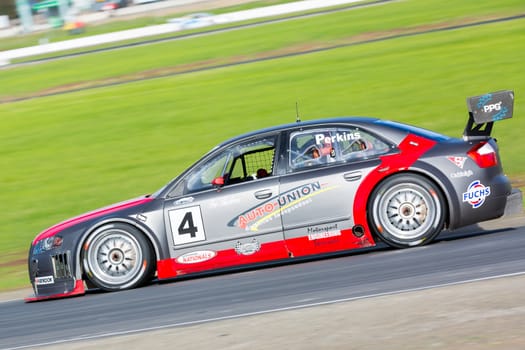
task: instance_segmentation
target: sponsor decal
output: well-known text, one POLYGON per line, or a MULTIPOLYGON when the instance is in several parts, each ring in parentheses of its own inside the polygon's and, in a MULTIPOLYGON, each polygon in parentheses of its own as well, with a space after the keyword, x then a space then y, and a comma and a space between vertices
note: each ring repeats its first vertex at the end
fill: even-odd
POLYGON ((207 250, 202 250, 204 251, 197 251, 188 253, 178 257, 176 260, 178 263, 185 264, 189 264, 200 263, 211 259, 215 257, 217 254, 216 252, 207 250))
POLYGON ((258 218, 263 217, 263 218, 272 217, 275 210, 279 207, 278 202, 270 202, 263 205, 252 210, 244 215, 240 215, 238 221, 238 226, 241 228, 247 228, 248 224, 252 222, 258 218))
POLYGON ((215 201, 211 203, 210 202, 210 207, 213 208, 220 208, 228 206, 236 205, 240 203, 242 199, 238 198, 226 198, 228 199, 223 199, 215 201))
POLYGON ((457 166, 462 169, 463 169, 464 164, 467 158, 466 157, 454 156, 448 156, 447 159, 449 160, 457 166))
POLYGON ((174 244, 175 246, 185 244, 206 240, 206 236, 201 213, 200 206, 192 206, 194 207, 189 207, 178 209, 168 211, 169 218, 174 244))
POLYGON ((252 255, 259 251, 261 246, 261 245, 255 238, 250 242, 246 243, 242 243, 238 241, 235 246, 235 250, 238 255, 252 255))
POLYGON ((494 115, 493 115, 492 119, 493 121, 497 121, 503 119, 507 116, 507 114, 509 111, 507 107, 503 107, 499 112, 494 115))
POLYGON ((489 196, 491 192, 489 186, 484 186, 479 180, 475 180, 468 186, 467 191, 463 193, 462 198, 463 196, 463 202, 467 202, 472 205, 473 208, 478 208, 484 204, 485 198, 489 196))
POLYGON ((490 94, 486 94, 482 96, 481 96, 477 104, 477 108, 481 109, 485 104, 492 100, 492 94, 488 93, 490 94))
POLYGON ((341 233, 338 229, 338 226, 339 225, 335 224, 334 225, 320 226, 316 226, 307 228, 308 236, 309 241, 314 240, 322 239, 339 236, 341 235, 341 233))
POLYGON ((455 173, 451 173, 450 176, 452 178, 469 177, 473 175, 474 174, 472 170, 467 170, 463 171, 460 171, 455 173))
POLYGON ((498 111, 502 110, 501 109, 501 105, 502 103, 500 100, 500 102, 493 104, 484 105, 483 107, 483 111, 487 113, 487 112, 491 112, 495 110, 498 111))
POLYGON ((502 106, 503 102, 504 101, 500 101, 495 103, 490 103, 493 98, 493 94, 488 94, 481 96, 477 104, 477 108, 481 110, 485 113, 488 113, 496 111, 498 112, 492 116, 492 121, 497 121, 505 118, 510 110, 506 106, 502 106))
POLYGON ((315 137, 316 143, 317 145, 326 144, 332 144, 336 142, 352 141, 357 140, 361 138, 361 136, 359 132, 353 132, 351 133, 347 132, 339 133, 339 132, 332 136, 327 136, 324 134, 316 134, 315 137))
POLYGON ((54 284, 54 277, 52 276, 43 276, 41 277, 35 277, 35 285, 45 285, 54 284))
POLYGON ((330 187, 325 184, 321 184, 318 182, 314 182, 301 185, 283 193, 278 196, 269 199, 260 205, 242 213, 237 217, 231 220, 227 226, 235 226, 250 231, 257 231, 259 226, 272 220, 281 214, 285 215, 312 202, 312 197, 335 188, 334 186, 330 187))

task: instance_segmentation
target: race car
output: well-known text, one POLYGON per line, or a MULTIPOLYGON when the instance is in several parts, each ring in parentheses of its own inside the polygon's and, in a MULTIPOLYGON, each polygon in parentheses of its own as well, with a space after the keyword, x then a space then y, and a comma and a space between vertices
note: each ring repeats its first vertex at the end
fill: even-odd
POLYGON ((65 221, 42 232, 32 242, 28 257, 29 277, 35 293, 26 302, 84 294, 90 288, 115 291, 138 287, 156 278, 162 280, 205 271, 229 269, 372 247, 380 240, 395 248, 415 247, 430 243, 445 228, 450 230, 502 216, 510 197, 517 196, 503 170, 496 141, 490 136, 494 121, 513 117, 513 91, 501 91, 467 99, 469 119, 462 139, 449 137, 413 126, 375 118, 353 117, 298 122, 253 132, 233 138, 215 147, 189 168, 155 193, 100 209, 65 221))

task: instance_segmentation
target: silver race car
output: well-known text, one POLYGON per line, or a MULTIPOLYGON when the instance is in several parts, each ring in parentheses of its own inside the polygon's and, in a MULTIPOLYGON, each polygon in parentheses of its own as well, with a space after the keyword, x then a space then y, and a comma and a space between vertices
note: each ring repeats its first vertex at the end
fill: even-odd
POLYGON ((370 118, 341 118, 294 123, 262 130, 236 137, 217 146, 180 175, 153 194, 107 207, 67 220, 40 233, 32 242, 29 254, 29 275, 35 295, 25 300, 30 301, 84 294, 88 287, 114 291, 137 287, 155 278, 160 280, 210 270, 218 270, 371 247, 380 240, 395 248, 413 247, 429 243, 445 228, 452 230, 467 225, 503 216, 509 197, 516 195, 503 171, 496 142, 490 135, 494 121, 511 117, 513 110, 513 92, 503 91, 467 99, 469 118, 462 140, 396 122, 370 118))

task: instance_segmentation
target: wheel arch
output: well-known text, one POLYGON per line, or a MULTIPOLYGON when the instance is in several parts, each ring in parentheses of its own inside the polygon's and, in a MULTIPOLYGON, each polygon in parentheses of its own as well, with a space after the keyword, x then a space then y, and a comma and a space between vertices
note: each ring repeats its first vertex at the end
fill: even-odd
POLYGON ((122 218, 109 218, 104 220, 96 222, 96 223, 88 228, 83 234, 79 241, 80 242, 78 250, 75 259, 81 276, 84 276, 85 271, 84 270, 82 262, 83 248, 84 245, 91 234, 101 227, 105 225, 118 223, 128 225, 138 230, 142 233, 149 243, 151 248, 154 255, 153 263, 155 264, 155 272, 157 269, 156 262, 161 257, 160 243, 155 235, 146 227, 145 227, 138 222, 133 220, 122 218))
MULTIPOLYGON (((388 175, 383 178, 375 184, 370 192, 370 195, 385 182, 393 177, 401 175, 419 175, 432 183, 445 199, 444 207, 445 215, 445 224, 444 228, 449 228, 455 219, 453 213, 458 211, 458 209, 454 204, 451 193, 447 189, 447 183, 452 186, 448 180, 449 179, 443 179, 443 176, 436 176, 435 172, 441 173, 436 169, 433 171, 425 167, 420 167, 416 166, 402 171, 398 171, 388 175)), ((369 195, 367 199, 366 205, 368 225, 372 227, 370 223, 370 216, 369 209, 370 205, 373 200, 373 196, 369 195)), ((371 233, 375 239, 378 239, 377 235, 371 228, 371 233)))

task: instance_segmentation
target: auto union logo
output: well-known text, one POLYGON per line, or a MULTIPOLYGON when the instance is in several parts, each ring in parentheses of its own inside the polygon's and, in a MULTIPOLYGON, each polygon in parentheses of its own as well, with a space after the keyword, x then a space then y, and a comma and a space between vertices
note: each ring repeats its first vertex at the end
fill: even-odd
POLYGON ((484 186, 479 180, 475 180, 468 186, 467 191, 463 193, 463 202, 467 202, 472 205, 473 208, 479 208, 485 202, 485 198, 489 196, 491 192, 489 187, 484 186))
POLYGON ((258 227, 282 215, 285 215, 312 202, 312 198, 322 193, 336 188, 336 186, 327 186, 327 184, 322 184, 318 181, 310 183, 306 183, 291 189, 269 199, 265 202, 259 204, 240 214, 229 222, 228 226, 232 227, 236 226, 247 231, 258 231, 258 227))

